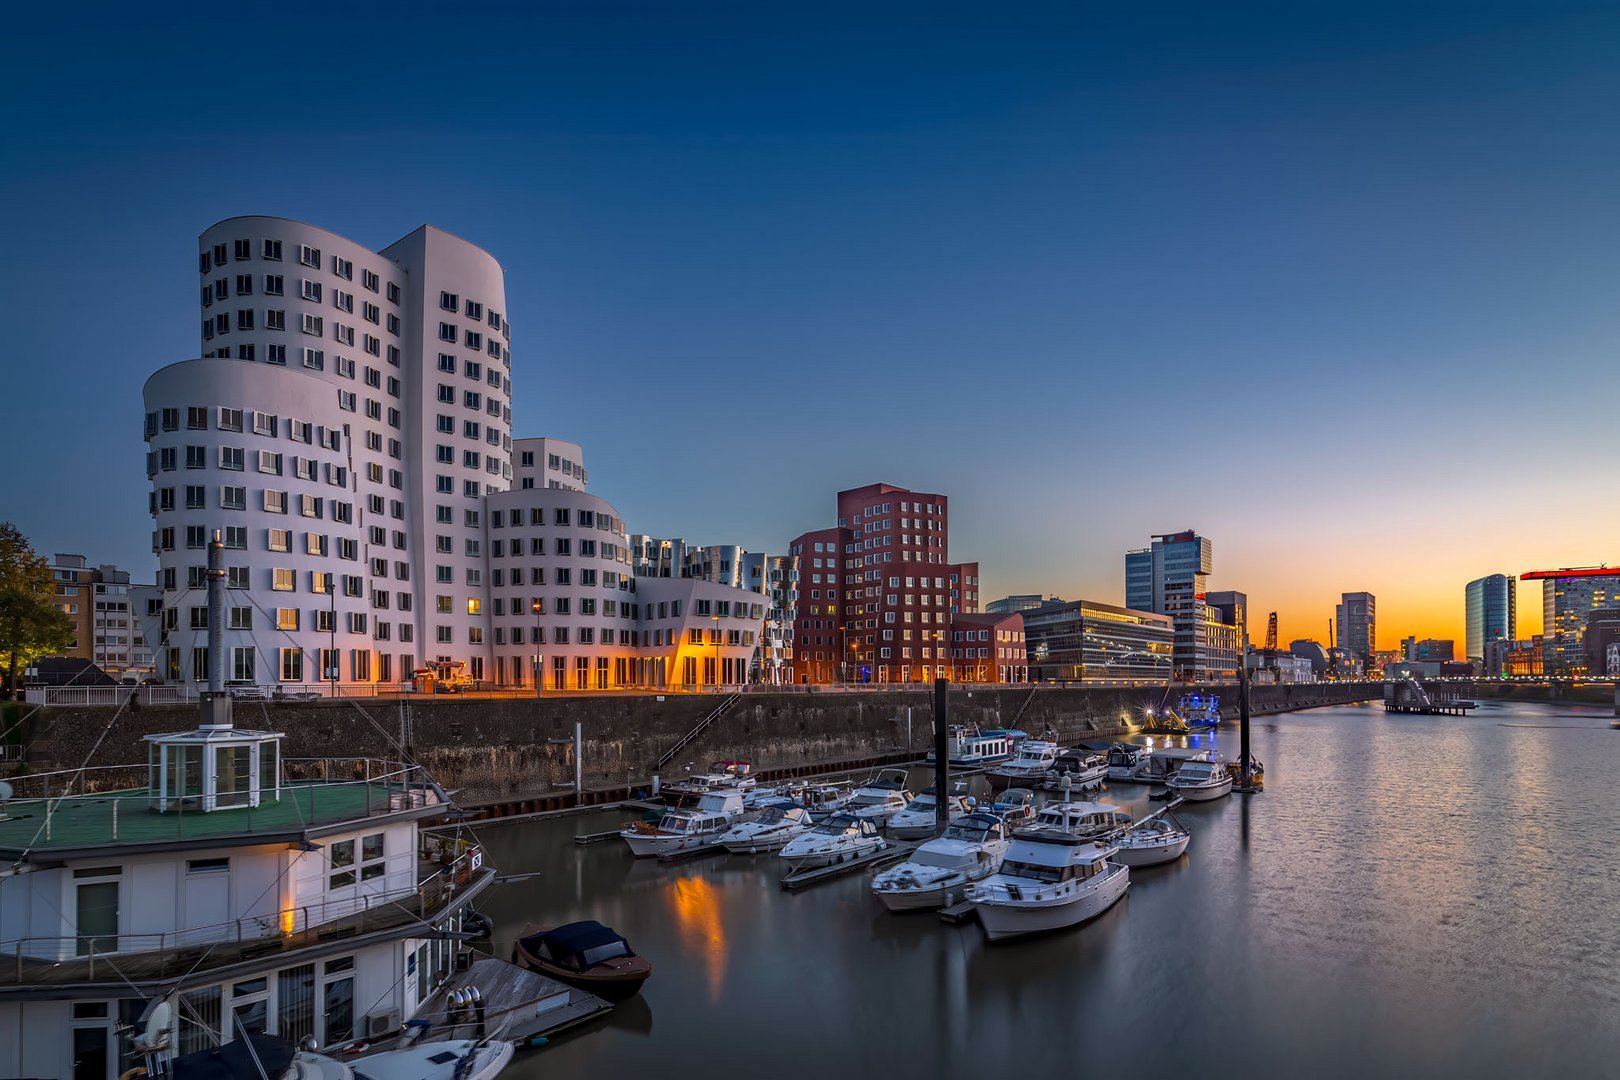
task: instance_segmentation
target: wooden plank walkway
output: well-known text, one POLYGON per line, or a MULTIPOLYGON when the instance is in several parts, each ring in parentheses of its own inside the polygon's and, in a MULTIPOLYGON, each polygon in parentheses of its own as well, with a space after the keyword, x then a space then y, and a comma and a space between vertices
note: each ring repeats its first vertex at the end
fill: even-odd
POLYGON ((942 921, 952 924, 961 924, 972 920, 976 918, 975 906, 970 902, 965 900, 940 909, 938 915, 942 921))
POLYGON ((422 1042, 477 1037, 475 1023, 449 1023, 448 998, 450 991, 476 985, 485 1004, 485 1028, 488 1033, 501 1032, 500 1037, 521 1047, 540 1044, 546 1039, 611 1011, 613 1005, 601 998, 499 958, 483 957, 474 961, 468 970, 456 973, 432 996, 416 1016, 432 1023, 422 1042))
POLYGON ((859 858, 839 864, 789 873, 780 880, 783 890, 794 891, 841 876, 857 869, 872 868, 902 859, 920 845, 920 841, 890 843, 884 848, 859 858))
POLYGON ((668 853, 658 856, 657 861, 661 863, 671 863, 719 853, 725 850, 720 843, 711 843, 696 847, 668 853))

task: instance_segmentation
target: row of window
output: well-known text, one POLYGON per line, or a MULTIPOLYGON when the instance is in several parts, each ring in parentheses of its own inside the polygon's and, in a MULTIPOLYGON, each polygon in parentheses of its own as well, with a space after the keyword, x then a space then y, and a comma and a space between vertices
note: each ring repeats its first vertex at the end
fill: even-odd
MULTIPOLYGON (((203 249, 199 256, 199 271, 205 275, 229 262, 245 262, 253 259, 253 245, 251 239, 236 239, 231 244, 219 243, 203 249)), ((319 270, 323 266, 321 249, 307 245, 298 245, 296 254, 299 265, 319 270)), ((265 238, 261 241, 259 257, 265 261, 279 262, 283 260, 283 241, 265 238)), ((354 277, 353 261, 332 255, 329 272, 343 280, 352 281, 354 277)), ((366 290, 375 293, 382 291, 382 284, 379 274, 363 268, 361 282, 366 290)), ((397 305, 400 301, 400 289, 391 281, 386 287, 386 295, 389 302, 397 305)))

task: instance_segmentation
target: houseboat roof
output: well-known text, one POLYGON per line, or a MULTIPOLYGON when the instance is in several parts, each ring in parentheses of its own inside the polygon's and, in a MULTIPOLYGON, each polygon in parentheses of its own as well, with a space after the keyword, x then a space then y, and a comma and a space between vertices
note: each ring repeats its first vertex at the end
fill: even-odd
POLYGON ((6 804, 0 823, 0 859, 10 863, 27 854, 55 859, 136 850, 157 852, 205 847, 242 846, 295 841, 339 832, 355 823, 382 818, 417 818, 444 813, 446 808, 435 789, 418 776, 410 781, 368 782, 282 781, 279 799, 257 805, 201 811, 171 810, 161 813, 151 808, 156 794, 144 788, 57 798, 15 799, 6 804))

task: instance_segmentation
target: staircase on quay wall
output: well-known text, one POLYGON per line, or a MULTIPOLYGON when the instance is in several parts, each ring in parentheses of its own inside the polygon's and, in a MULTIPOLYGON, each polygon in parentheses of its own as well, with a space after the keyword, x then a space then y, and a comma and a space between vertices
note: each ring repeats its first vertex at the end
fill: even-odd
POLYGON ((659 757, 655 771, 661 771, 686 747, 702 734, 712 723, 727 712, 742 696, 737 693, 732 693, 723 700, 691 729, 675 742, 671 748, 659 757))

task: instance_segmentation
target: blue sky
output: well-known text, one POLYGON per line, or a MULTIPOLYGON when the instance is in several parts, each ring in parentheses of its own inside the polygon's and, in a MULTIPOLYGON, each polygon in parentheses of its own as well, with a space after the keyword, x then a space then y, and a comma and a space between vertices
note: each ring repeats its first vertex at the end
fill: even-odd
POLYGON ((953 496, 953 553, 982 561, 985 595, 1041 591, 1119 601, 1124 548, 1190 526, 1215 539, 1215 587, 1246 589, 1257 612, 1280 609, 1285 637, 1320 633, 1340 590, 1378 592, 1384 643, 1405 631, 1461 636, 1462 582, 1484 573, 1617 560, 1620 534, 1615 462, 1620 208, 1620 10, 1600 5, 726 5, 593 3, 499 8, 294 6, 194 19, 119 8, 13 12, 0 69, 6 124, 4 304, 12 467, 0 475, 0 510, 46 551, 73 550, 150 572, 138 393, 153 369, 198 352, 194 237, 215 220, 247 212, 302 218, 379 248, 427 221, 485 246, 507 267, 517 435, 553 434, 585 443, 593 484, 637 530, 771 549, 830 518, 835 489, 881 480, 953 496))

